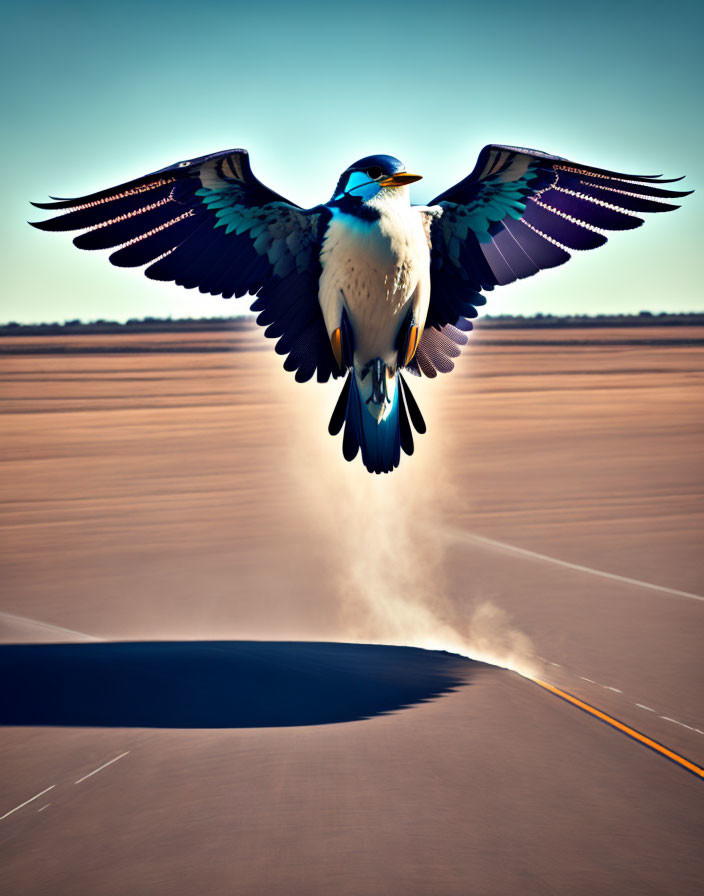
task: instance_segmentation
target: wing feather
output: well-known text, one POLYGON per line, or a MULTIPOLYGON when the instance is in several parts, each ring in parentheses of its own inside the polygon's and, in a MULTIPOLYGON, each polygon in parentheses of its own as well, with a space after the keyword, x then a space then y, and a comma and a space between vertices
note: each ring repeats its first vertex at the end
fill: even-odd
POLYGON ((319 247, 329 217, 323 207, 305 211, 261 183, 252 172, 246 150, 234 149, 179 163, 112 188, 79 197, 34 205, 61 215, 33 225, 45 231, 85 231, 73 239, 78 249, 113 249, 109 261, 118 267, 148 266, 144 272, 149 279, 174 282, 181 286, 224 297, 258 295, 253 306, 259 311, 258 321, 267 327, 267 336, 278 339, 277 351, 288 356, 284 365, 300 379, 308 379, 317 371, 319 380, 341 375, 328 340, 318 302, 319 247))
POLYGON ((425 331, 410 370, 431 375, 452 368, 451 359, 438 335, 448 335, 448 327, 464 330, 484 300, 481 292, 534 275, 539 271, 564 264, 571 257, 570 252, 597 248, 608 241, 604 232, 635 229, 644 222, 640 214, 670 211, 679 206, 663 200, 680 199, 693 191, 675 191, 661 185, 677 182, 654 175, 632 175, 576 163, 541 151, 501 145, 487 145, 480 153, 473 173, 434 199, 427 211, 431 249, 431 296, 425 331))

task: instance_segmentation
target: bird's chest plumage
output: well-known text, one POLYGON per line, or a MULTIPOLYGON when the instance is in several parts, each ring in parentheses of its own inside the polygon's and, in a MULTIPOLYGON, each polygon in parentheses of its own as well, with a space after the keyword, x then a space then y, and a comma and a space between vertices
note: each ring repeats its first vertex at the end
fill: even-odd
POLYGON ((339 327, 342 307, 346 309, 354 332, 357 351, 362 357, 383 357, 393 354, 396 334, 409 305, 426 305, 417 312, 426 315, 429 292, 429 251, 420 215, 409 206, 398 209, 383 210, 377 220, 367 220, 335 211, 328 226, 321 250, 322 273, 320 278, 319 299, 329 333, 339 327))

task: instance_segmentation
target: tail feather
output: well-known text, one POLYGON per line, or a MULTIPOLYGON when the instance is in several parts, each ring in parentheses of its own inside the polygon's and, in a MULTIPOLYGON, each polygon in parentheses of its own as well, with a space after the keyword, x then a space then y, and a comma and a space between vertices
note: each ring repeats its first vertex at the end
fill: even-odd
POLYGON ((335 436, 340 432, 345 421, 347 412, 347 407, 350 390, 350 384, 351 374, 347 377, 330 420, 328 429, 331 436, 335 436))
POLYGON ((361 401, 355 381, 353 372, 350 372, 349 378, 350 386, 347 402, 345 420, 345 428, 343 436, 343 455, 347 461, 351 462, 356 456, 363 442, 362 420, 361 416, 362 412, 361 401))
POLYGON ((406 407, 406 402, 403 395, 403 390, 401 389, 399 400, 399 425, 401 446, 404 452, 409 456, 413 454, 414 450, 414 443, 412 429, 410 424, 406 407))
POLYGON ((399 374, 400 385, 404 395, 408 408, 409 415, 414 427, 419 434, 424 434, 426 431, 426 425, 420 409, 403 377, 399 374))
POLYGON ((386 417, 379 423, 363 404, 353 371, 350 371, 333 412, 328 429, 331 435, 338 435, 344 424, 343 445, 343 454, 346 460, 353 461, 361 449, 362 459, 368 471, 379 474, 390 472, 399 465, 401 452, 411 455, 415 451, 411 423, 419 433, 425 432, 425 424, 419 409, 407 385, 399 374, 400 385, 395 391, 392 406, 386 417))

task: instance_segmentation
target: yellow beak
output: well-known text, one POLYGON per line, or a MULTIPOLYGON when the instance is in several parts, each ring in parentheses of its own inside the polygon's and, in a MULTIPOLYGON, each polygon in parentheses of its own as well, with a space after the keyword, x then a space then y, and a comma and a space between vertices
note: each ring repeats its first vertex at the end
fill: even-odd
POLYGON ((400 172, 378 181, 379 185, 383 187, 394 187, 406 185, 420 180, 423 176, 408 173, 406 172, 400 172))

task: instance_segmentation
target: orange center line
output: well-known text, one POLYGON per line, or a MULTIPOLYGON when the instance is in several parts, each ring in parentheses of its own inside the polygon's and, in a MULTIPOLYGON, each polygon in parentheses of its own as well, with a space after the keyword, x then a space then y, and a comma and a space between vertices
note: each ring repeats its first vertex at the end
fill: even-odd
POLYGON ((534 678, 530 678, 534 683, 558 696, 629 736, 681 766, 698 777, 704 778, 704 769, 638 731, 568 693, 548 683, 534 678))

